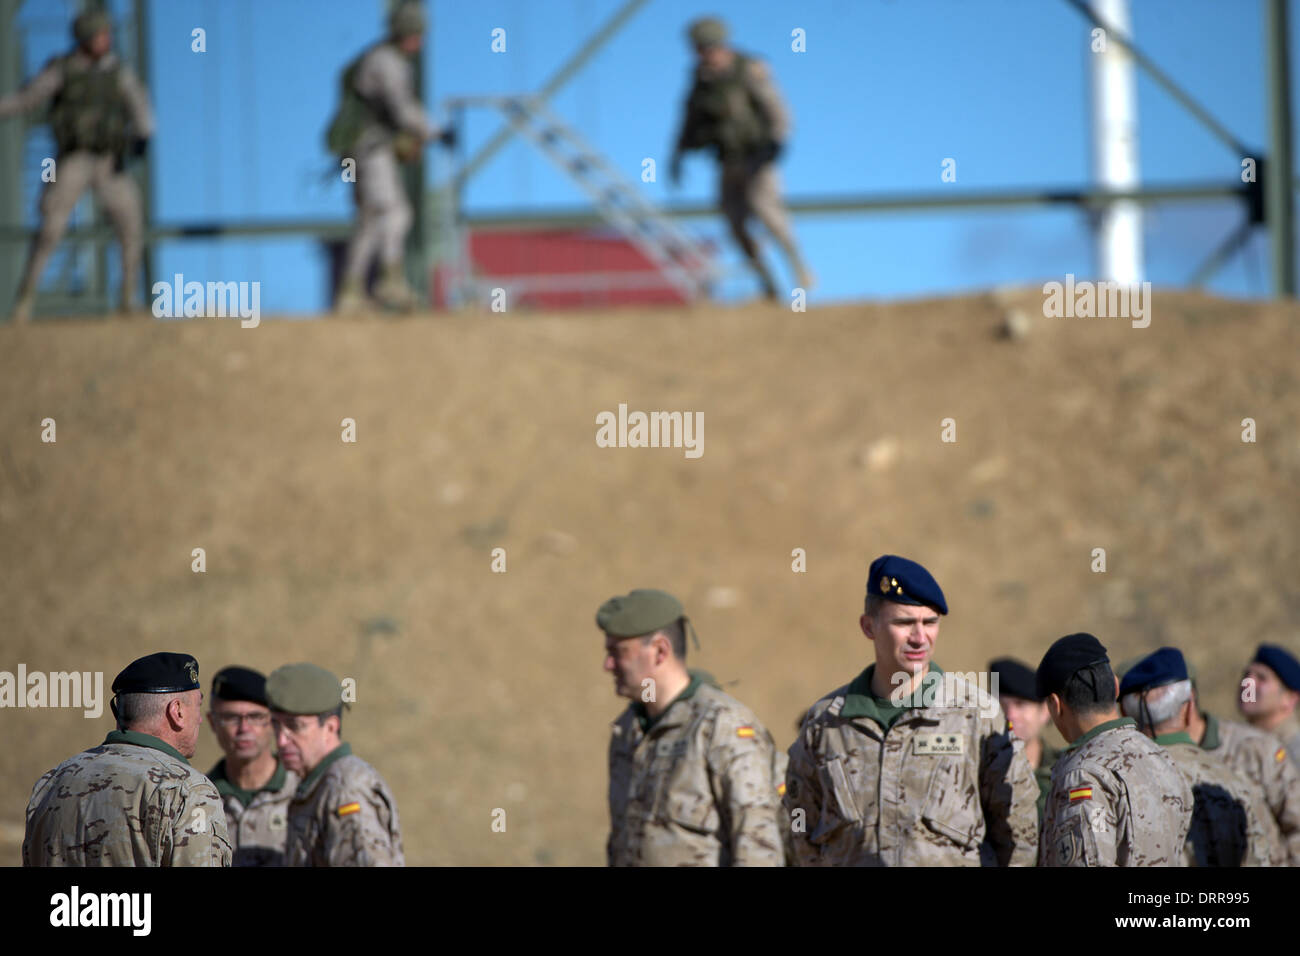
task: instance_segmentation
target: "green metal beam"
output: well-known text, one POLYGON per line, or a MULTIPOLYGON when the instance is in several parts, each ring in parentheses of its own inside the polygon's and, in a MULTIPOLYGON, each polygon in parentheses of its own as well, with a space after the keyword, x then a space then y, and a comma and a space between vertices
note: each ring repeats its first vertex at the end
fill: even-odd
MULTIPOLYGON (((25 117, 13 116, 0 121, 0 168, 7 172, 0 180, 0 224, 17 224, 23 221, 23 175, 21 171, 25 117)), ((17 89, 22 81, 21 49, 17 19, 20 0, 0 0, 0 92, 7 93, 17 89)), ((0 315, 7 314, 15 300, 25 258, 19 250, 14 250, 0 257, 0 315)), ((28 234, 24 232, 22 242, 26 244, 28 234)))
POLYGON ((1288 37, 1288 12, 1286 0, 1264 0, 1264 32, 1267 51, 1267 82, 1269 91, 1270 135, 1270 151, 1263 173, 1265 215, 1269 230, 1274 295, 1278 297, 1296 297, 1295 233, 1293 191, 1286 185, 1294 181, 1290 93, 1288 37))

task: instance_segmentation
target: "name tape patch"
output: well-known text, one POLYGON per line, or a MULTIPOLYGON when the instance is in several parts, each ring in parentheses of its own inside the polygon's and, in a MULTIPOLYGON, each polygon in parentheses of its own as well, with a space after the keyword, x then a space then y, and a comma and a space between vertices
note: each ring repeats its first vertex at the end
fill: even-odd
POLYGON ((965 752, 965 734, 956 733, 919 734, 913 738, 913 753, 917 755, 959 755, 965 752))

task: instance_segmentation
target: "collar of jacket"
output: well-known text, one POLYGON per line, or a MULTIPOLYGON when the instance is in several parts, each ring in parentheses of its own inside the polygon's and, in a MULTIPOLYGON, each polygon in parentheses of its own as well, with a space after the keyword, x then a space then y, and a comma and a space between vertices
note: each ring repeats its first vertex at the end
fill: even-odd
POLYGON ((1221 742, 1220 737, 1219 722, 1216 716, 1211 714, 1202 712, 1202 717, 1206 723, 1206 728, 1200 744, 1201 748, 1205 750, 1214 750, 1218 748, 1221 742))
POLYGON ((257 793, 265 791, 276 791, 283 787, 287 776, 287 770, 277 757, 275 770, 266 784, 254 790, 246 790, 235 786, 229 779, 226 773, 226 761, 224 757, 207 775, 212 780, 221 796, 235 796, 245 808, 257 793))
POLYGON ((307 795, 332 763, 345 756, 351 755, 350 743, 344 742, 324 757, 321 761, 299 785, 295 795, 301 797, 307 795))
MULTIPOLYGON (((845 695, 845 702, 840 712, 840 716, 845 718, 868 717, 884 727, 889 721, 883 709, 894 707, 889 700, 875 697, 872 686, 875 664, 873 663, 851 682, 845 695)), ((921 709, 924 705, 922 692, 903 699, 902 707, 906 710, 921 709)), ((942 669, 931 660, 927 673, 943 674, 942 669)))
POLYGON ((643 734, 647 733, 655 727, 660 725, 671 726, 671 724, 665 723, 665 719, 676 704, 682 701, 688 700, 694 696, 704 681, 700 672, 692 670, 688 672, 690 679, 688 684, 668 705, 657 717, 651 717, 642 702, 634 701, 631 706, 643 734))
POLYGON ((1136 727, 1136 723, 1134 719, 1126 717, 1120 717, 1103 723, 1096 726, 1081 736, 1065 749, 1068 752, 1076 749, 1092 739, 1106 732, 1127 726, 1136 727))
POLYGON ((1195 746, 1195 743, 1186 731, 1157 735, 1154 739, 1157 744, 1166 747, 1173 744, 1190 744, 1195 746))
POLYGON ((176 749, 155 736, 136 731, 116 731, 109 732, 103 744, 125 744, 145 747, 161 751, 180 760, 188 765, 188 760, 176 749))

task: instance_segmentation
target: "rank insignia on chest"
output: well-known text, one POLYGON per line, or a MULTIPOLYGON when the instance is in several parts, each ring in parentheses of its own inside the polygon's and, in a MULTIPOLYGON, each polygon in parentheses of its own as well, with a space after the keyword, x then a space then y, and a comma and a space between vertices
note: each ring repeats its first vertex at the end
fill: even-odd
POLYGON ((687 752, 689 745, 689 741, 685 739, 673 741, 671 740, 659 742, 655 748, 655 755, 661 758, 674 758, 682 756, 687 752))
POLYGON ((269 827, 273 830, 282 830, 286 828, 287 821, 284 813, 274 813, 269 820, 269 827))
POLYGON ((953 733, 935 733, 933 734, 920 734, 914 737, 912 751, 914 755, 959 755, 965 752, 965 734, 953 733))
POLYGON ((339 807, 336 812, 337 816, 341 817, 359 812, 361 808, 359 802, 352 802, 339 807))
POLYGON ((1080 800, 1090 800, 1092 797, 1092 790, 1091 786, 1082 786, 1069 789, 1069 801, 1073 803, 1080 800))

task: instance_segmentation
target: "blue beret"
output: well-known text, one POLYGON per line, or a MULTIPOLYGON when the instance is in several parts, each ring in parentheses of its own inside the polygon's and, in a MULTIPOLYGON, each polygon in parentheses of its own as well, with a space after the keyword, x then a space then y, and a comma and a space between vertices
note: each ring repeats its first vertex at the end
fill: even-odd
POLYGON ((929 606, 945 616, 948 612, 948 608, 942 591, 932 575, 921 565, 908 559, 893 555, 883 555, 873 561, 868 574, 867 593, 900 604, 929 606))
POLYGON ((214 676, 212 688, 212 698, 230 701, 246 701, 268 706, 266 691, 266 677, 256 670, 235 666, 231 666, 223 669, 214 676))
POLYGON ((1277 645, 1261 644, 1257 650, 1252 662, 1263 664, 1271 668, 1286 687, 1293 691, 1300 691, 1300 662, 1286 650, 1277 645))
POLYGON ((1124 674, 1120 687, 1121 696, 1134 692, 1145 690, 1188 679, 1189 675, 1185 660, 1181 652, 1173 647, 1162 647, 1141 659, 1124 674))
POLYGON ((1059 693, 1076 672, 1100 663, 1110 663, 1106 649, 1092 634, 1081 632, 1060 638, 1051 645, 1042 659, 1036 672, 1035 686, 1039 699, 1045 699, 1052 693, 1059 693))
POLYGON ((1042 699, 1037 695, 1035 671, 1023 663, 1012 658, 1001 658, 990 662, 988 669, 991 674, 996 674, 998 678, 998 694, 1038 702, 1042 699))
POLYGON ((151 693, 173 693, 200 689, 197 661, 191 655, 178 653, 160 652, 136 659, 117 675, 111 688, 113 694, 151 693))

